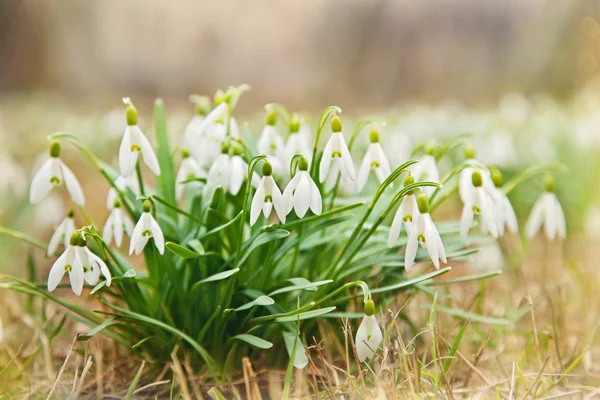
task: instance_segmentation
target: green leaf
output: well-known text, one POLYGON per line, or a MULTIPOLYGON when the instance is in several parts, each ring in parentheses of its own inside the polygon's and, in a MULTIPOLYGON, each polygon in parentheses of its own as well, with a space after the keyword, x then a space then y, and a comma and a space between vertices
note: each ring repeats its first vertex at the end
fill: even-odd
POLYGON ((286 230, 282 229, 278 229, 268 232, 264 232, 257 236, 255 240, 251 244, 248 249, 240 259, 237 264, 238 269, 252 252, 257 248, 271 241, 281 239, 289 236, 290 232, 286 230))
POLYGON ((127 270, 122 276, 122 278, 131 278, 136 276, 137 274, 136 270, 132 269, 127 270))
POLYGON ((212 387, 207 393, 211 398, 213 400, 227 400, 223 394, 215 387, 212 387))
POLYGON ((274 291, 269 294, 271 296, 278 294, 297 290, 301 290, 316 291, 318 286, 325 285, 334 281, 332 279, 313 282, 311 282, 303 278, 292 278, 287 281, 292 281, 295 285, 282 288, 274 291))
MULTIPOLYGON (((465 311, 448 307, 440 306, 435 307, 437 311, 445 313, 452 316, 469 320, 472 322, 474 322, 495 325, 507 325, 511 323, 510 319, 486 316, 479 314, 465 311)), ((430 306, 422 306, 417 308, 429 309, 432 307, 430 306)))
POLYGON ((141 378, 143 370, 145 365, 145 361, 142 361, 142 363, 139 369, 130 385, 126 394, 124 398, 126 400, 132 400, 134 397, 134 393, 137 386, 141 378))
POLYGON ((371 294, 380 293, 403 288, 409 287, 415 284, 435 277, 446 273, 450 271, 452 267, 448 266, 448 267, 435 271, 417 278, 406 281, 393 285, 378 288, 370 289, 371 294))
POLYGON ((203 239, 216 233, 222 230, 227 228, 232 225, 238 220, 242 217, 242 211, 240 211, 234 218, 225 224, 219 226, 199 236, 198 239, 203 239))
POLYGON ((85 341, 91 339, 92 337, 106 328, 112 325, 116 324, 113 317, 108 317, 110 318, 105 319, 103 323, 97 326, 84 335, 80 335, 77 337, 77 341, 85 341))
POLYGON ((446 285, 481 280, 499 275, 503 272, 500 270, 492 271, 480 274, 449 279, 443 280, 438 280, 430 282, 426 282, 425 285, 432 286, 446 285))
POLYGON ((173 242, 167 242, 165 245, 167 249, 173 253, 174 254, 184 259, 189 259, 201 257, 202 255, 178 244, 173 242))
POLYGON ((271 297, 262 295, 258 297, 252 301, 245 304, 233 310, 236 311, 242 311, 250 308, 257 305, 261 306, 265 306, 274 304, 275 302, 271 297))
POLYGON ((205 253, 205 250, 203 246, 199 240, 195 239, 191 240, 187 243, 188 246, 201 255, 205 253))
POLYGON ((90 291, 89 295, 93 295, 94 294, 99 290, 106 285, 107 281, 106 282, 105 280, 100 282, 90 291))
POLYGON ((323 315, 327 314, 336 309, 336 306, 326 307, 326 308, 302 312, 299 314, 295 314, 287 316, 276 318, 275 321, 280 323, 287 322, 291 322, 319 317, 323 315))
POLYGON ((222 280, 227 278, 238 272, 239 272, 239 268, 235 268, 235 269, 224 271, 210 276, 198 282, 194 285, 194 287, 200 283, 204 283, 222 280))
POLYGON ((359 202, 342 207, 325 212, 320 215, 313 216, 295 220, 278 226, 283 229, 290 230, 293 228, 298 228, 307 224, 311 224, 315 222, 323 220, 328 219, 333 215, 351 210, 365 205, 364 201, 359 202))
MULTIPOLYGON (((173 162, 171 154, 167 129, 164 103, 161 99, 157 99, 154 104, 154 120, 157 144, 157 156, 161 172, 160 176, 157 178, 159 183, 160 192, 166 201, 172 204, 177 204, 175 193, 175 178, 173 162)), ((173 219, 177 217, 174 210, 170 209, 166 211, 173 219)))
POLYGON ((131 346, 133 350, 134 349, 140 346, 147 341, 152 339, 157 337, 155 336, 148 336, 150 337, 145 337, 145 338, 139 341, 133 345, 131 346))
POLYGON ((466 331, 469 321, 467 320, 463 325, 457 335, 453 341, 452 346, 445 360, 443 365, 443 369, 444 373, 447 373, 458 350, 460 344, 466 331))
POLYGON ((308 364, 308 358, 303 344, 299 337, 296 333, 284 331, 283 336, 287 352, 291 359, 293 355, 293 366, 299 369, 305 368, 308 364))
POLYGON ((240 335, 233 336, 232 339, 235 339, 243 341, 251 345, 261 349, 269 349, 273 347, 273 345, 271 342, 250 334, 238 334, 240 335))

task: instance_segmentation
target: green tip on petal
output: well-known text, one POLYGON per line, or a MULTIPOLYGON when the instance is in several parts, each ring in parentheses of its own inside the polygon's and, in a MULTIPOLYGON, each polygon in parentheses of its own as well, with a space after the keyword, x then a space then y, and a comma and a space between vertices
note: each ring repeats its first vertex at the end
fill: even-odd
POLYGON ((221 104, 225 99, 225 94, 222 89, 218 89, 215 94, 214 96, 214 100, 215 106, 217 106, 221 104))
POLYGON ((297 114, 293 114, 290 121, 289 126, 289 132, 292 133, 296 133, 299 131, 300 127, 300 120, 297 114))
POLYGON ((126 117, 127 123, 129 126, 133 126, 137 125, 138 121, 138 113, 135 107, 131 104, 127 106, 126 111, 126 117))
POLYGON ((496 188, 501 188, 503 185, 503 178, 502 174, 499 169, 495 168, 494 167, 491 171, 491 177, 494 184, 496 188))
POLYGON ((113 203, 113 208, 120 208, 120 202, 119 200, 115 200, 113 203))
POLYGON ((268 125, 272 126, 276 125, 277 121, 277 114, 275 110, 271 109, 268 109, 265 118, 265 124, 268 125))
POLYGON ((301 157, 298 162, 298 169, 301 171, 307 171, 308 169, 308 162, 306 158, 302 157, 301 157))
POLYGON ((69 241, 71 246, 78 246, 80 238, 80 233, 78 232, 74 232, 70 237, 69 241))
POLYGON ((420 214, 425 214, 429 212, 429 204, 428 200, 427 195, 423 194, 420 194, 417 198, 417 203, 420 214))
POLYGON ((545 179, 544 180, 544 185, 545 191, 550 192, 554 192, 555 190, 555 180, 553 176, 551 175, 546 175, 545 179))
POLYGON ((369 299, 365 304, 364 308, 364 312, 366 316, 372 316, 375 314, 376 308, 375 310, 375 305, 373 300, 369 299))
POLYGON ((482 180, 482 176, 480 172, 478 171, 474 171, 472 174, 472 183, 474 187, 481 187, 483 183, 482 180))
POLYGON ((272 165, 267 161, 265 161, 262 167, 262 172, 264 176, 271 176, 272 174, 272 165))
POLYGON ((50 157, 57 158, 60 156, 61 146, 60 148, 60 143, 57 141, 53 141, 50 143, 49 150, 50 157))
POLYGON ((67 215, 68 218, 73 218, 74 216, 74 212, 73 208, 69 208, 66 215, 67 215))
POLYGON ((185 159, 190 157, 190 152, 186 149, 181 149, 181 155, 183 159, 185 159))
POLYGON ((151 202, 149 200, 145 200, 143 203, 143 207, 142 208, 144 213, 147 213, 151 211, 151 202))
POLYGON ((371 144, 372 143, 378 143, 380 140, 379 133, 376 129, 372 129, 370 132, 369 136, 371 144))
POLYGON ((341 119, 337 116, 334 116, 331 122, 331 128, 332 132, 336 133, 342 131, 342 123, 341 119))
POLYGON ((476 154, 475 150, 473 146, 469 144, 465 147, 464 152, 465 159, 474 159, 476 154))

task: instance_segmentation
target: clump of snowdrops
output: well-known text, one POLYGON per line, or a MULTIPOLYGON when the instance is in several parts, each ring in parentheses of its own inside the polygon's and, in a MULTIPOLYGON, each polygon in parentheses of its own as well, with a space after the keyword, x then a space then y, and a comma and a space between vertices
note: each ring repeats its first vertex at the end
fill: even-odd
MULTIPOLYGON (((477 238, 468 235, 478 219, 479 231, 494 238, 518 232, 518 223, 507 194, 526 179, 553 170, 553 166, 538 166, 523 172, 504 185, 500 170, 480 164, 465 135, 458 135, 442 143, 428 142, 414 147, 412 160, 392 166, 385 155, 405 149, 383 148, 379 141, 383 121, 362 120, 349 129, 342 121, 340 107, 328 106, 314 125, 278 104, 267 104, 264 125, 258 139, 247 123, 240 127, 234 117, 235 108, 246 86, 216 92, 214 99, 192 95, 195 111, 176 149, 167 131, 165 105, 158 99, 154 107, 155 146, 138 125, 138 111, 129 98, 124 99, 127 126, 120 146, 117 168, 102 161, 76 136, 60 132, 49 136, 49 157, 31 181, 30 202, 37 205, 56 187, 65 187, 73 204, 47 245, 32 237, 3 228, 0 232, 17 237, 45 250, 54 263, 43 285, 2 276, 2 286, 59 303, 71 317, 91 328, 81 341, 101 333, 155 361, 168 360, 175 345, 188 354, 193 366, 225 377, 243 355, 253 351, 276 364, 289 362, 299 369, 307 365, 306 337, 318 336, 316 319, 339 331, 340 318, 361 318, 355 340, 358 361, 367 363, 376 356, 384 335, 376 316, 393 303, 396 293, 410 289, 432 293, 428 286, 432 279, 449 271, 451 259, 463 259, 477 250, 477 238), (76 177, 80 167, 71 170, 61 159, 62 150, 74 146, 111 185, 105 205, 111 214, 103 224, 92 221, 85 209, 85 195, 76 177), (464 206, 460 222, 437 220, 432 214, 457 188, 464 206), (61 296, 69 287, 77 296, 95 296, 103 305, 94 311, 61 296), (437 163, 449 153, 462 151, 464 161, 441 176, 437 163), (360 136, 368 136, 369 143, 359 163, 355 145, 360 136), (128 255, 143 255, 144 269, 137 269, 128 255), (85 226, 75 226, 76 212, 88 222, 85 226), (420 272, 408 279, 404 272, 416 266, 420 272)), ((543 224, 549 239, 566 237, 565 219, 555 194, 553 178, 548 174, 544 192, 533 211, 525 231, 532 238, 543 224)))

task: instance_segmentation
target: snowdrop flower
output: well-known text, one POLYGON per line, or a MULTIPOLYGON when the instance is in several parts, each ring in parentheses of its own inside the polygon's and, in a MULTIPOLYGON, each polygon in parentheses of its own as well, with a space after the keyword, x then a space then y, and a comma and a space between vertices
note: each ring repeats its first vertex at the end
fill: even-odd
POLYGON ((342 133, 342 123, 339 117, 335 116, 332 120, 331 124, 332 134, 327 143, 323 152, 319 169, 319 179, 321 183, 325 181, 331 169, 336 176, 338 171, 342 174, 342 178, 347 177, 353 181, 355 178, 355 173, 354 164, 342 133))
POLYGON ((251 226, 255 224, 262 210, 265 217, 269 217, 273 207, 274 207, 278 217, 283 224, 286 221, 287 209, 284 199, 275 181, 272 176, 272 166, 266 160, 262 167, 263 177, 256 191, 251 204, 250 217, 250 222, 251 226))
POLYGON ((192 95, 189 100, 194 103, 195 109, 194 115, 185 128, 183 135, 183 146, 190 149, 195 146, 196 146, 202 133, 202 131, 206 125, 202 123, 210 110, 210 101, 208 97, 202 96, 192 95))
MULTIPOLYGON (((409 236, 410 234, 413 222, 418 216, 418 209, 416 197, 413 190, 403 198, 401 203, 397 210, 390 228, 388 238, 388 247, 392 247, 394 243, 398 238, 402 229, 402 225, 403 223, 409 236)), ((411 175, 407 175, 404 180, 404 186, 414 183, 414 177, 411 175)))
POLYGON ((285 189, 283 195, 284 200, 287 207, 287 215, 293 208, 299 218, 303 218, 309 208, 317 215, 320 215, 322 211, 322 199, 318 187, 312 179, 308 172, 308 162, 303 156, 298 162, 298 170, 290 182, 285 189))
POLYGON ((380 184, 391 174, 391 168, 388 160, 379 141, 379 134, 377 130, 373 129, 370 133, 370 143, 361 165, 358 175, 357 190, 362 191, 366 184, 370 172, 374 171, 377 178, 380 184))
POLYGON ((219 104, 209 113, 205 117, 193 119, 188 126, 184 135, 183 146, 187 148, 204 169, 212 164, 219 153, 221 143, 225 138, 228 133, 223 121, 227 118, 228 110, 227 103, 218 98, 219 104))
POLYGON ((57 260, 50 269, 48 280, 48 292, 54 291, 64 276, 65 272, 68 272, 71 286, 74 293, 79 296, 82 292, 84 280, 91 285, 96 285, 101 271, 107 281, 107 286, 111 285, 111 276, 107 266, 101 259, 90 251, 86 246, 86 241, 79 232, 75 232, 70 236, 69 245, 66 250, 57 260))
POLYGON ((10 157, 2 155, 0 155, 0 171, 3 171, 0 175, 0 197, 4 198, 11 197, 20 197, 25 194, 27 187, 27 175, 24 169, 10 157))
POLYGON ((131 237, 134 229, 133 223, 129 217, 121 209, 119 200, 115 200, 112 206, 112 208, 103 230, 102 237, 107 246, 108 244, 109 246, 114 236, 115 243, 117 247, 121 247, 124 232, 131 237))
POLYGON ((419 244, 426 249, 435 267, 439 269, 439 260, 445 263, 447 262, 444 246, 436 227, 433 222, 429 213, 429 205, 427 195, 422 194, 417 197, 417 204, 419 212, 413 222, 406 249, 405 258, 405 269, 410 270, 414 264, 418 246, 419 244))
POLYGON ((153 149, 145 135, 137 125, 138 119, 138 114, 136 109, 128 98, 122 99, 127 106, 126 111, 127 128, 126 127, 119 151, 119 165, 121 176, 128 177, 132 175, 138 160, 139 153, 141 153, 144 162, 148 167, 156 176, 160 176, 160 167, 156 156, 153 149))
POLYGON ((276 110, 267 110, 267 113, 265 119, 265 125, 261 134, 257 147, 260 153, 270 156, 270 160, 276 175, 282 176, 287 171, 283 164, 283 162, 285 151, 285 145, 276 127, 277 117, 276 110))
POLYGON ((496 216, 496 212, 494 200, 483 186, 483 174, 479 171, 473 171, 471 176, 472 186, 465 196, 460 225, 460 230, 463 237, 467 236, 476 214, 480 215, 481 225, 481 231, 484 233, 489 233, 495 238, 499 237, 496 216))
POLYGON ((555 188, 555 183, 553 177, 547 176, 545 183, 545 191, 536 202, 532 210, 526 226, 526 234, 529 239, 533 238, 539 230, 543 223, 544 227, 544 232, 547 239, 552 240, 557 238, 562 239, 566 239, 566 225, 565 216, 559 201, 554 192, 555 188))
POLYGON ((290 130, 285 147, 285 165, 289 166, 294 156, 299 154, 305 157, 309 163, 312 157, 312 153, 306 132, 301 133, 301 123, 297 115, 293 115, 289 127, 290 130))
POLYGON ((115 181, 116 190, 114 187, 109 188, 106 202, 106 206, 108 210, 112 210, 115 201, 119 200, 119 196, 118 192, 125 192, 129 188, 136 195, 134 196, 139 196, 141 192, 140 191, 139 181, 135 175, 132 175, 128 177, 119 176, 115 181))
MULTIPOLYGON (((440 179, 434 155, 435 149, 434 145, 429 145, 425 153, 414 166, 411 173, 414 175, 417 182, 428 181, 440 183, 440 179)), ((427 186, 422 189, 427 196, 431 196, 436 188, 427 186)))
POLYGON ((503 182, 502 175, 499 170, 495 169, 492 172, 491 176, 494 186, 493 198, 495 205, 495 212, 498 231, 499 236, 503 236, 506 228, 510 233, 514 234, 518 233, 518 224, 515 212, 506 194, 502 188, 503 182))
POLYGON ((66 216, 62 222, 58 225, 49 242, 47 250, 47 254, 48 256, 52 255, 56 251, 61 241, 64 245, 65 249, 68 248, 71 235, 76 231, 74 220, 74 213, 72 209, 69 209, 66 216))
POLYGON ((382 333, 375 316, 375 304, 370 298, 365 305, 364 310, 365 315, 357 331, 355 342, 357 354, 359 361, 363 362, 368 359, 372 359, 382 341, 382 333))
POLYGON ((241 138, 239 127, 236 120, 232 115, 229 119, 229 134, 232 138, 239 139, 241 138))
MULTIPOLYGON (((242 157, 242 149, 240 145, 232 141, 224 141, 221 146, 221 153, 217 158, 209 170, 207 178, 207 183, 205 187, 205 196, 209 196, 218 186, 222 187, 224 191, 228 191, 234 196, 238 194, 247 175, 248 166, 242 157)), ((252 184, 257 187, 260 181, 257 175, 253 173, 252 180, 252 184)))
POLYGON ((476 167, 477 164, 481 164, 475 159, 475 150, 471 145, 465 147, 465 164, 473 165, 473 167, 466 167, 461 170, 459 178, 459 196, 464 204, 470 196, 473 189, 472 182, 472 173, 477 170, 480 171, 483 182, 483 187, 491 194, 495 192, 494 184, 493 184, 489 170, 482 170, 476 167))
POLYGON ((39 204, 51 190, 55 186, 61 185, 64 181, 66 188, 74 203, 80 206, 84 206, 84 195, 80 184, 74 174, 60 159, 60 145, 57 141, 53 141, 50 145, 50 157, 41 167, 37 172, 33 178, 30 189, 30 203, 35 204, 39 204))
POLYGON ((134 228, 131 236, 129 254, 134 254, 139 255, 147 244, 150 238, 154 238, 154 243, 160 254, 163 255, 165 245, 163 233, 159 225, 151 214, 151 203, 146 199, 143 204, 143 212, 140 218, 134 228))
POLYGON ((182 199, 186 185, 198 184, 194 182, 184 183, 184 182, 190 179, 199 178, 206 178, 207 176, 206 172, 202 169, 200 165, 194 158, 190 157, 190 153, 186 149, 182 149, 181 152, 182 158, 182 162, 179 170, 176 177, 176 198, 178 202, 182 199))

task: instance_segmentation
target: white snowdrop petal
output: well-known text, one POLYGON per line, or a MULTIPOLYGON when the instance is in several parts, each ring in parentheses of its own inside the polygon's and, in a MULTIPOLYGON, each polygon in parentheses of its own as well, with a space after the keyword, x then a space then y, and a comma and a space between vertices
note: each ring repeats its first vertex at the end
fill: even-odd
POLYGON ((65 267, 69 262, 71 258, 70 252, 72 252, 72 249, 68 248, 55 262, 51 268, 49 273, 47 285, 48 287, 48 291, 50 292, 54 291, 64 276, 65 272, 65 267))
POLYGON ((71 273, 70 271, 69 275, 72 291, 78 296, 80 296, 82 292, 84 281, 84 276, 83 267, 80 262, 75 262, 72 266, 71 273))
POLYGON ((284 190, 283 195, 283 199, 285 204, 286 210, 286 215, 290 213, 293 208, 293 196, 302 175, 299 170, 288 184, 284 190))
POLYGON ((560 239, 565 239, 566 237, 566 221, 565 217, 564 212, 560 203, 556 197, 555 198, 556 219, 557 229, 557 234, 560 239))
POLYGON ((311 201, 311 189, 310 184, 306 176, 302 176, 295 191, 293 198, 294 205, 294 209, 298 217, 301 218, 305 215, 309 208, 311 201))
POLYGON ((407 198, 405 197, 398 208, 395 215, 391 226, 388 235, 388 246, 389 248, 393 247, 394 243, 398 239, 401 232, 404 214, 404 202, 407 198))
POLYGON ((112 239, 113 235, 113 229, 114 225, 113 220, 114 216, 112 210, 104 226, 102 234, 103 241, 108 245, 109 245, 112 239))
POLYGON ((361 192, 364 188, 367 182, 370 170, 371 170, 372 156, 371 148, 369 148, 363 159, 363 160, 359 169, 357 181, 357 191, 361 192))
POLYGON ((113 224, 113 232, 116 246, 119 247, 121 246, 123 238, 123 215, 121 212, 120 208, 116 208, 110 213, 114 215, 112 220, 113 224))
POLYGON ((526 236, 530 239, 534 237, 539 230, 543 222, 544 215, 545 209, 545 192, 536 202, 531 212, 525 228, 526 236))
POLYGON ((234 196, 238 194, 245 179, 247 171, 246 164, 243 159, 239 156, 232 156, 231 159, 231 172, 229 189, 230 193, 234 196))
POLYGON ((333 134, 329 139, 323 151, 323 153, 319 167, 319 180, 322 184, 329 174, 332 160, 333 143, 332 143, 334 139, 333 134))
POLYGON ((472 204, 466 203, 463 207, 460 224, 460 232, 462 237, 465 238, 467 237, 472 224, 474 219, 473 206, 472 204))
POLYGON ((143 218, 146 213, 143 213, 134 228, 132 233, 130 242, 129 255, 133 254, 135 250, 137 250, 140 246, 140 243, 145 242, 141 247, 144 247, 147 241, 148 240, 144 241, 144 235, 143 237, 144 227, 143 218))
POLYGON ((439 269, 439 264, 438 241, 436 235, 434 234, 434 230, 433 223, 429 214, 421 215, 424 219, 425 223, 425 231, 424 233, 427 246, 426 247, 431 260, 436 268, 439 269))
POLYGON ((365 316, 357 332, 355 342, 358 358, 361 363, 368 359, 371 359, 374 355, 382 341, 382 333, 375 316, 365 316))
POLYGON ((149 214, 148 215, 150 218, 150 228, 155 244, 161 255, 164 254, 164 249, 165 245, 164 236, 162 231, 159 225, 155 219, 149 214))
POLYGON ((417 225, 418 221, 413 220, 414 225, 409 236, 408 242, 406 247, 405 256, 405 270, 407 271, 411 269, 414 264, 418 246, 418 232, 417 225))
POLYGON ((272 191, 273 205, 279 219, 282 223, 285 223, 288 211, 285 200, 283 196, 278 187, 275 184, 272 191))
POLYGON ((70 195, 74 203, 80 206, 84 206, 85 201, 83 191, 81 186, 79 182, 74 174, 65 164, 60 161, 60 166, 66 188, 70 195))
POLYGON ((143 132, 139 128, 138 126, 132 126, 131 129, 135 131, 135 137, 141 149, 142 157, 143 161, 148 167, 156 176, 160 176, 160 167, 155 153, 149 141, 143 132))
POLYGON ((51 237, 49 242, 48 245, 47 252, 47 256, 54 254, 58 247, 65 234, 65 220, 58 225, 58 226, 51 237))
POLYGON ((52 164, 54 163, 56 159, 51 158, 46 161, 36 173, 33 178, 30 187, 30 195, 29 199, 31 204, 37 204, 43 200, 45 196, 49 193, 53 186, 50 180, 52 178, 53 172, 52 164))
POLYGON ((255 193, 251 203, 250 214, 250 225, 253 226, 258 219, 263 206, 265 196, 264 183, 264 179, 259 185, 255 193))
POLYGON ((130 126, 128 126, 125 131, 119 150, 119 167, 121 176, 126 177, 133 175, 134 170, 138 155, 137 151, 131 149, 132 143, 132 135, 130 126))
POLYGON ((318 188, 316 184, 312 179, 306 172, 306 178, 310 185, 311 191, 310 208, 316 216, 322 214, 322 197, 318 188))

